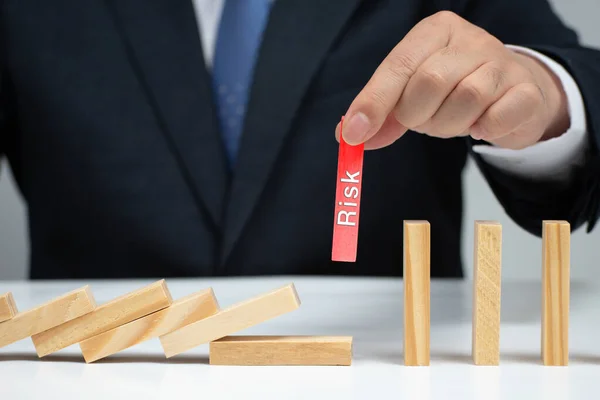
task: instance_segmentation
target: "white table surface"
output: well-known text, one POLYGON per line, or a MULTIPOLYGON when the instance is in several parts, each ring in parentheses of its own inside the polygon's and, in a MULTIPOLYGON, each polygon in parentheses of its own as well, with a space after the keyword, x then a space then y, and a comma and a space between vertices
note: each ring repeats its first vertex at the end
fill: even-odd
MULTIPOLYGON (((431 289, 431 367, 407 367, 403 365, 402 341, 403 329, 402 281, 398 279, 312 278, 285 277, 190 280, 166 280, 174 299, 212 285, 222 307, 292 282, 296 284, 302 304, 298 310, 244 331, 244 334, 349 335, 354 337, 353 365, 348 367, 241 367, 208 365, 208 344, 168 360, 164 358, 158 338, 94 364, 85 365, 78 346, 72 346, 44 359, 38 359, 30 338, 0 349, 0 399, 113 399, 117 398, 166 399, 177 398, 220 399, 373 399, 549 399, 597 399, 600 388, 600 331, 600 286, 593 283, 571 283, 570 365, 566 367, 544 367, 540 361, 540 323, 541 287, 539 282, 504 282, 502 293, 501 361, 500 367, 476 367, 471 362, 471 283, 467 281, 433 281, 431 289)), ((85 284, 90 284, 97 301, 101 303, 147 284, 152 281, 0 282, 0 292, 13 291, 19 310, 25 310, 85 284)))

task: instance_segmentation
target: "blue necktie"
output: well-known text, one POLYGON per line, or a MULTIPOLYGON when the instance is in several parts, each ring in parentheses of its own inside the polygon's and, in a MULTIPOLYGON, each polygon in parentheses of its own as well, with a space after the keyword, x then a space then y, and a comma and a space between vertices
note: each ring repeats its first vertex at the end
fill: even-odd
POLYGON ((238 151, 251 84, 256 57, 270 8, 271 0, 226 0, 222 13, 216 44, 213 62, 213 81, 217 102, 221 131, 230 164, 233 165, 238 151))

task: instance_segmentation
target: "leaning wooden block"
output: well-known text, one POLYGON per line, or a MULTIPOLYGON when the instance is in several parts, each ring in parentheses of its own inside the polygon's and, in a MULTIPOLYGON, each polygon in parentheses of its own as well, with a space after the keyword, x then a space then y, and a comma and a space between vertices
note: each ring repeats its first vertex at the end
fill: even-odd
POLYGON ((426 221, 404 221, 404 270, 403 274, 404 286, 404 350, 405 366, 427 366, 430 362, 430 224, 426 221))
POLYGON ((472 336, 472 352, 473 360, 476 365, 499 365, 500 345, 501 288, 501 262, 502 240, 502 226, 498 222, 490 221, 476 221, 474 229, 474 261, 473 284, 473 313, 472 336))
POLYGON ((210 365, 273 366, 295 365, 312 366, 321 365, 332 366, 351 366, 352 354, 352 337, 308 336, 229 336, 210 343, 210 365))
POLYGON ((12 319, 17 313, 17 308, 12 293, 8 292, 0 296, 0 323, 12 319))
POLYGON ((544 365, 551 366, 568 366, 569 342, 569 308, 570 286, 570 224, 565 221, 543 221, 543 252, 542 261, 543 265, 542 278, 542 357, 544 365))
POLYGON ((2 347, 63 324, 90 313, 95 309, 96 305, 94 298, 88 286, 85 286, 48 302, 30 310, 16 314, 15 317, 7 321, 0 323, 0 347, 2 347))
POLYGON ((283 287, 249 300, 234 305, 212 316, 189 325, 166 335, 160 337, 161 343, 167 357, 171 357, 198 346, 221 338, 297 309, 301 305, 293 283, 283 287))
POLYGON ((86 363, 93 362, 143 342, 166 334, 214 314, 220 309, 212 289, 207 289, 175 301, 170 307, 169 307, 100 334, 83 341, 79 344, 86 363))
POLYGON ((132 321, 167 307, 172 304, 172 298, 163 279, 143 288, 120 297, 100 306, 93 312, 36 335, 32 337, 38 356, 42 357, 132 321))

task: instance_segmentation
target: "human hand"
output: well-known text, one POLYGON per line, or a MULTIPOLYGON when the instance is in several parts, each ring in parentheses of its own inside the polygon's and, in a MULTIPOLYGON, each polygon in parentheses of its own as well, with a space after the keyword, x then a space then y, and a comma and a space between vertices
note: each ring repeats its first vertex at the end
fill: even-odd
MULTIPOLYGON (((365 149, 378 149, 392 144, 408 130, 441 138, 449 138, 468 135, 504 148, 520 149, 559 135, 567 130, 570 122, 566 96, 557 77, 541 63, 533 58, 513 51, 489 33, 453 13, 444 11, 427 18, 416 25, 382 62, 366 85, 354 100, 346 113, 343 136, 349 144, 365 143, 365 149)), ((335 135, 339 139, 339 123, 335 135)))

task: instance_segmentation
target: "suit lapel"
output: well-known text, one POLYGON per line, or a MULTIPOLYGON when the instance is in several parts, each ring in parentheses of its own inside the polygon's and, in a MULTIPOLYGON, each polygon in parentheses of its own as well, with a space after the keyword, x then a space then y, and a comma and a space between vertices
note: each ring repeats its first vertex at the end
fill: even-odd
POLYGON ((242 140, 226 213, 225 233, 222 256, 224 262, 233 249, 252 213, 267 182, 286 136, 290 131, 293 120, 312 79, 340 30, 350 17, 360 0, 276 0, 272 8, 255 69, 254 82, 248 106, 242 140))
POLYGON ((107 0, 130 54, 133 67, 140 72, 141 83, 148 93, 150 103, 155 109, 167 143, 180 165, 184 176, 197 203, 208 215, 214 229, 220 231, 223 207, 229 177, 224 150, 220 140, 209 75, 206 69, 192 3, 188 0, 107 0))

